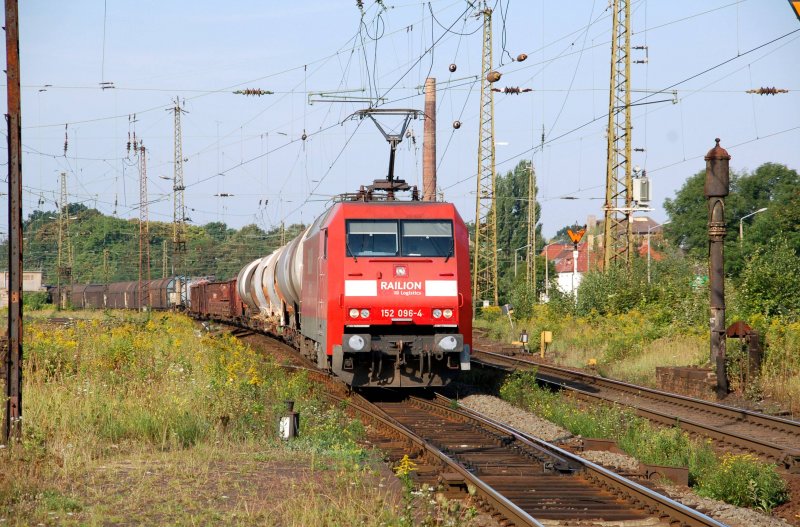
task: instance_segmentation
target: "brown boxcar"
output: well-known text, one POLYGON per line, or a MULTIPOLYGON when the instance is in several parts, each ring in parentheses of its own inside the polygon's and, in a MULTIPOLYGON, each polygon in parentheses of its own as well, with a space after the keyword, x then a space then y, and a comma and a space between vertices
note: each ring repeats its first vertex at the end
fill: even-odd
POLYGON ((241 317, 243 313, 243 307, 236 288, 236 279, 220 282, 200 282, 192 284, 190 292, 190 311, 205 317, 233 320, 241 317))
POLYGON ((155 280, 152 280, 147 283, 147 291, 149 298, 148 306, 152 309, 162 310, 172 308, 170 297, 170 288, 174 286, 174 277, 155 280))
POLYGON ((130 281, 128 282, 120 282, 109 284, 106 296, 106 307, 116 309, 136 309, 140 307, 138 301, 139 297, 138 293, 139 285, 138 281, 130 281))
POLYGON ((83 289, 83 294, 82 303, 80 307, 92 309, 103 309, 105 306, 105 292, 106 286, 101 284, 87 284, 83 289))

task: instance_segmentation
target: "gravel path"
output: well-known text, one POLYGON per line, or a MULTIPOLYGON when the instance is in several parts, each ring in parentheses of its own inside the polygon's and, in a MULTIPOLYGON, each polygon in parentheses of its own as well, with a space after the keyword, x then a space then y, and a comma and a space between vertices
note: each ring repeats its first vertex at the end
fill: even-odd
MULTIPOLYGON (((520 409, 498 398, 484 395, 472 395, 459 400, 460 404, 467 408, 477 411, 497 421, 508 424, 521 431, 549 442, 558 443, 572 442, 575 438, 566 430, 529 412, 520 409)), ((715 500, 699 497, 687 487, 671 486, 673 487, 659 487, 659 491, 676 500, 732 527, 787 527, 791 525, 782 519, 768 516, 753 510, 737 507, 715 500)), ((638 462, 632 457, 622 454, 598 451, 587 451, 582 454, 588 460, 621 472, 633 472, 638 470, 638 462)))

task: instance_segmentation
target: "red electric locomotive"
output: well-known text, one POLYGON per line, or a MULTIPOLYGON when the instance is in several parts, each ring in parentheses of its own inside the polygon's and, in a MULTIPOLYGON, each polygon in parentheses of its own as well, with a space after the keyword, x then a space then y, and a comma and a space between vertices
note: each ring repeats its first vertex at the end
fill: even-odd
POLYGON ((359 117, 402 116, 405 120, 399 133, 388 134, 380 127, 390 145, 389 176, 353 194, 342 196, 303 233, 271 254, 247 264, 239 273, 236 280, 223 284, 207 284, 202 291, 192 290, 192 311, 202 316, 221 316, 210 312, 231 311, 223 318, 271 333, 295 345, 305 355, 353 386, 430 387, 447 385, 460 371, 469 370, 472 333, 472 302, 470 286, 469 233, 453 204, 419 200, 416 188, 393 178, 394 156, 410 119, 421 113, 415 110, 391 110, 371 109, 356 113, 359 117), (411 201, 396 201, 396 193, 412 190, 411 201), (204 296, 214 293, 214 302, 204 296))
POLYGON ((338 202, 318 219, 304 235, 300 316, 301 352, 317 360, 319 367, 328 367, 351 386, 444 386, 460 372, 469 368, 472 327, 468 230, 454 206, 450 203, 385 201, 381 202, 338 202))

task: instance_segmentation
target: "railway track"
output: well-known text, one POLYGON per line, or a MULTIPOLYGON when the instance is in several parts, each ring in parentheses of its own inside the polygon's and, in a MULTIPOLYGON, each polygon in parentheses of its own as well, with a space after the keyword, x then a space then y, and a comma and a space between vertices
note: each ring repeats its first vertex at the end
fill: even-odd
POLYGON ((417 483, 427 483, 451 496, 463 497, 468 489, 478 504, 490 513, 500 525, 595 525, 629 527, 664 525, 699 526, 719 526, 724 524, 606 469, 467 409, 458 408, 456 403, 440 396, 435 399, 383 400, 376 406, 359 395, 351 393, 341 382, 317 369, 283 343, 262 334, 229 326, 235 334, 268 352, 295 358, 287 367, 308 369, 325 386, 328 397, 335 401, 345 401, 367 423, 373 445, 386 453, 388 460, 397 462, 407 453, 418 464, 417 483))
MULTIPOLYGON (((458 408, 454 402, 440 396, 433 400, 408 397, 371 402, 357 394, 348 399, 351 409, 372 426, 371 438, 376 447, 388 453, 391 460, 396 461, 409 454, 418 465, 418 483, 464 491, 471 487, 477 500, 501 525, 540 526, 557 522, 585 525, 605 525, 634 526, 657 525, 718 526, 723 524, 641 485, 547 443, 521 433, 470 410, 458 408)), ((331 396, 344 402, 344 397, 331 396)))
POLYGON ((473 349, 473 362, 485 366, 513 370, 537 369, 537 378, 545 383, 570 390, 585 400, 593 402, 615 403, 634 409, 639 415, 659 424, 679 427, 691 433, 712 439, 727 448, 734 448, 752 452, 792 473, 800 473, 800 422, 789 420, 697 399, 647 388, 533 361, 527 358, 473 349))

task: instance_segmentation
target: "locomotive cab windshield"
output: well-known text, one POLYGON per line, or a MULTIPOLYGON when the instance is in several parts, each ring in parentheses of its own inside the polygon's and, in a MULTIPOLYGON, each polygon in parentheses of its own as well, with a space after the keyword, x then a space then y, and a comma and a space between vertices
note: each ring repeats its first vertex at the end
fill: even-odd
POLYGON ((348 257, 372 256, 383 257, 440 257, 449 259, 452 255, 454 245, 452 220, 347 220, 346 247, 348 257))

